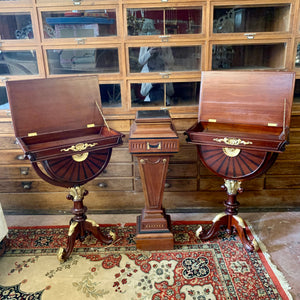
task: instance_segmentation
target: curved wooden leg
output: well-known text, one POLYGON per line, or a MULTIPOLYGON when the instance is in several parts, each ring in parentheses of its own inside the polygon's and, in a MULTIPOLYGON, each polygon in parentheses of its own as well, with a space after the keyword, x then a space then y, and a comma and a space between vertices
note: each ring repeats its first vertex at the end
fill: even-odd
POLYGON ((57 256, 59 261, 63 262, 67 260, 71 254, 74 248, 75 242, 78 238, 82 243, 88 234, 93 234, 97 239, 106 244, 111 244, 116 238, 115 234, 111 232, 107 235, 104 235, 100 230, 99 225, 95 222, 86 218, 85 211, 86 213, 87 209, 83 204, 83 199, 88 193, 83 186, 78 186, 70 189, 70 193, 67 197, 67 199, 72 200, 74 205, 72 211, 75 216, 71 220, 68 235, 68 239, 66 249, 60 248, 57 256))
POLYGON ((73 221, 75 222, 72 222, 69 228, 67 246, 65 250, 63 247, 60 248, 58 252, 57 257, 60 262, 63 262, 67 260, 72 252, 75 244, 76 238, 77 240, 79 233, 80 235, 80 224, 81 223, 73 221))
POLYGON ((258 244, 255 239, 251 240, 250 239, 247 234, 245 224, 242 218, 238 216, 239 202, 236 200, 237 194, 243 191, 240 186, 241 182, 234 180, 225 180, 225 185, 221 187, 227 191, 227 199, 224 203, 226 208, 224 213, 218 214, 214 219, 212 225, 208 231, 203 231, 202 226, 200 226, 196 232, 197 237, 203 240, 207 240, 215 236, 221 228, 221 227, 225 227, 226 231, 230 234, 237 232, 246 250, 252 252, 258 250, 258 244))
POLYGON ((257 251, 258 249, 258 245, 257 241, 253 238, 251 241, 246 231, 246 227, 243 219, 240 217, 236 215, 235 216, 231 216, 232 218, 232 226, 234 227, 238 234, 245 248, 250 252, 257 251))
POLYGON ((108 235, 104 235, 100 230, 99 226, 96 222, 92 220, 86 219, 85 222, 85 230, 91 233, 99 240, 106 244, 111 244, 116 238, 116 234, 110 231, 108 235))

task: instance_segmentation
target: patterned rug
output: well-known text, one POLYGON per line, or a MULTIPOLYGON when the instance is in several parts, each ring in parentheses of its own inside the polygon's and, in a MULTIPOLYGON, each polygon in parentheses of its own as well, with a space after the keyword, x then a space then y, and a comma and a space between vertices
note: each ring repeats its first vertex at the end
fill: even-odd
MULTIPOLYGON (((68 230, 68 226, 44 227, 18 227, 10 228, 9 235, 10 244, 8 250, 0 259, 0 299, 37 299, 50 300, 57 299, 61 300, 104 299, 132 300, 189 299, 205 300, 224 299, 254 300, 263 299, 291 299, 289 294, 283 288, 262 251, 250 253, 245 250, 238 236, 230 236, 225 232, 220 232, 217 238, 204 242, 199 241, 195 235, 195 231, 199 226, 199 222, 172 222, 175 244, 174 251, 137 251, 134 240, 136 229, 135 224, 117 225, 101 225, 101 229, 107 232, 112 231, 117 234, 117 241, 111 246, 104 245, 91 236, 87 237, 83 243, 77 241, 74 251, 66 262, 60 264, 56 257, 59 246, 65 247, 66 243, 68 230)), ((207 222, 201 222, 204 229, 211 225, 207 222)))

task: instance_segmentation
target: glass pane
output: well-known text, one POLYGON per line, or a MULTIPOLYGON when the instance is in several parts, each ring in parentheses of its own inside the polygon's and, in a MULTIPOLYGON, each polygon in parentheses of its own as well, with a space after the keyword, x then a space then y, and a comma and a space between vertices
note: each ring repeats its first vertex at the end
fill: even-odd
POLYGON ((179 106, 198 105, 200 84, 199 82, 191 82, 157 83, 150 83, 145 83, 139 84, 137 83, 131 84, 131 103, 132 107, 164 106, 179 106))
POLYGON ((201 46, 187 46, 185 47, 133 47, 129 48, 130 66, 130 73, 137 73, 172 71, 200 71, 201 67, 201 46))
POLYGON ((232 45, 213 45, 212 62, 212 70, 233 69, 280 69, 284 68, 285 54, 285 43, 281 43, 277 44, 272 44, 232 45))
POLYGON ((165 34, 198 34, 202 32, 202 7, 197 8, 181 9, 165 9, 165 34))
POLYGON ((63 49, 47 50, 47 56, 50 74, 62 74, 85 73, 118 73, 119 71, 118 49, 110 49, 112 48, 102 49, 79 48, 77 49, 63 49))
POLYGON ((38 68, 36 54, 35 50, 21 51, 9 51, 11 50, 6 51, 0 50, 0 75, 34 75, 38 74, 38 68))
POLYGON ((127 25, 128 35, 132 36, 143 35, 159 35, 164 34, 163 17, 163 10, 155 9, 127 9, 127 25))
POLYGON ((120 84, 101 84, 99 85, 101 97, 101 102, 103 107, 121 107, 121 91, 120 84))
POLYGON ((293 100, 295 104, 300 104, 300 79, 296 79, 295 81, 294 96, 294 100, 293 100))
POLYGON ((300 43, 298 43, 297 46, 297 51, 295 59, 295 66, 296 68, 300 68, 300 43))
POLYGON ((0 36, 2 40, 6 39, 10 40, 19 39, 33 39, 34 37, 32 27, 32 22, 30 13, 23 13, 25 12, 15 13, 12 12, 8 13, 0 12, 0 36))
POLYGON ((143 35, 159 35, 186 34, 197 34, 202 32, 202 7, 195 7, 193 8, 183 8, 179 9, 175 8, 161 9, 156 8, 154 9, 127 9, 127 23, 128 35, 132 36, 143 35))
POLYGON ((214 7, 214 18, 213 23, 214 25, 213 32, 216 33, 249 32, 263 32, 284 31, 288 31, 289 24, 289 20, 290 4, 286 4, 277 6, 257 7, 236 6, 228 7, 214 7))
POLYGON ((42 12, 42 16, 44 32, 44 38, 74 38, 91 37, 108 36, 112 36, 116 35, 116 14, 115 10, 108 9, 106 10, 92 10, 84 11, 76 10, 72 11, 50 12, 42 12))
POLYGON ((6 88, 2 86, 0 88, 0 109, 9 109, 8 99, 7 97, 6 88))

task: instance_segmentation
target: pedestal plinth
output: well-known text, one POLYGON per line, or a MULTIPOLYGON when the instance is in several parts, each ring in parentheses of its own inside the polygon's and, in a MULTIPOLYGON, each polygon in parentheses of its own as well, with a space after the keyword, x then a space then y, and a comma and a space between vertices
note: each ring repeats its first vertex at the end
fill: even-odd
POLYGON ((130 152, 138 159, 139 171, 142 182, 145 201, 145 206, 141 214, 137 219, 137 226, 136 245, 137 249, 146 250, 164 250, 173 249, 174 244, 173 235, 170 229, 170 217, 166 215, 162 204, 165 182, 170 156, 178 151, 179 146, 178 137, 174 128, 168 111, 163 110, 161 111, 141 111, 137 112, 136 120, 131 128, 129 140, 129 146, 130 152))

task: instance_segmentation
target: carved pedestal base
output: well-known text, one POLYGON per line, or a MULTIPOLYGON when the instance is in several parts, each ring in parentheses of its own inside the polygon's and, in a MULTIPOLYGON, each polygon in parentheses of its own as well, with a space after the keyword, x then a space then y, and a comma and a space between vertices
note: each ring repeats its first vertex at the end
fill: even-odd
POLYGON ((72 252, 76 241, 78 238, 82 243, 89 234, 93 234, 97 239, 106 244, 112 243, 115 239, 115 234, 110 232, 109 235, 105 235, 101 232, 97 223, 91 220, 87 219, 85 213, 87 209, 83 204, 83 199, 89 192, 82 186, 78 186, 70 189, 70 192, 66 199, 72 200, 74 204, 72 211, 75 216, 71 219, 69 228, 67 245, 66 249, 60 248, 57 256, 59 261, 63 262, 67 260, 72 252))
POLYGON ((207 240, 211 238, 216 235, 221 228, 225 228, 229 234, 237 233, 239 236, 245 248, 250 252, 258 250, 258 245, 255 239, 251 241, 247 234, 245 224, 242 218, 237 215, 238 213, 239 202, 236 200, 237 194, 242 192, 241 183, 240 181, 232 180, 225 180, 225 185, 221 187, 227 191, 227 199, 224 203, 226 209, 224 213, 219 214, 214 218, 212 226, 207 232, 203 230, 201 225, 196 232, 197 237, 198 237, 202 240, 207 240))
POLYGON ((152 219, 148 221, 147 218, 143 218, 144 216, 144 210, 142 216, 137 216, 137 231, 135 239, 136 243, 136 248, 143 250, 168 250, 173 249, 174 246, 173 233, 169 231, 170 217, 164 214, 160 218, 152 219), (146 227, 148 229, 142 229, 146 227))
POLYGON ((174 245, 173 239, 173 235, 170 230, 170 218, 166 215, 162 206, 162 201, 167 170, 169 159, 169 155, 157 154, 153 155, 148 155, 138 156, 140 174, 142 179, 143 187, 145 198, 145 207, 142 212, 142 215, 137 218, 137 226, 136 245, 137 249, 144 250, 168 250, 173 249, 174 245))

